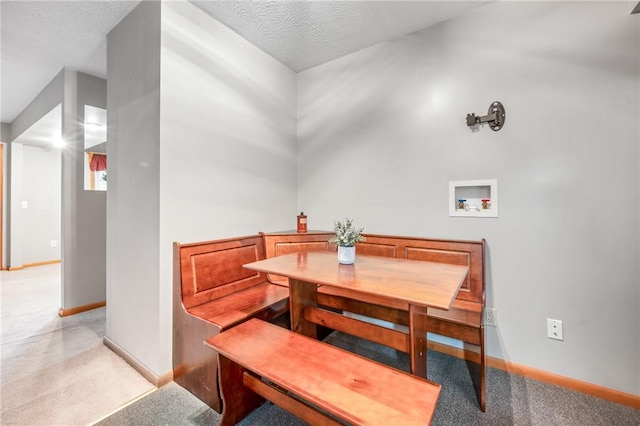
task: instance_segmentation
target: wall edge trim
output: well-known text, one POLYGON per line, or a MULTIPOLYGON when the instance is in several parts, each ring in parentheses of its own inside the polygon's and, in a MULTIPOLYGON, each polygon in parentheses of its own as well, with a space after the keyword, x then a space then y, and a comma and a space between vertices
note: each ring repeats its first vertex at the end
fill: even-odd
POLYGON ((103 301, 94 303, 66 309, 61 307, 58 312, 59 317, 64 317, 91 310, 106 306, 106 301, 103 301))
MULTIPOLYGON (((638 409, 640 409, 640 395, 635 395, 603 386, 575 379, 508 361, 495 357, 487 356, 486 362, 487 366, 532 379, 551 384, 590 395, 612 402, 638 409)), ((480 355, 477 351, 466 347, 464 349, 438 342, 428 341, 428 349, 429 349, 459 358, 479 363, 480 355)))
POLYGON ((160 375, 155 374, 128 352, 108 337, 104 335, 103 340, 103 344, 106 346, 116 354, 122 358, 136 371, 152 384, 158 388, 163 386, 173 381, 173 371, 171 370, 160 375))
POLYGON ((48 265, 53 264, 57 264, 61 263, 61 259, 55 259, 53 260, 45 261, 29 263, 24 264, 20 266, 11 266, 3 268, 1 269, 4 270, 13 271, 22 270, 26 268, 33 267, 48 265))

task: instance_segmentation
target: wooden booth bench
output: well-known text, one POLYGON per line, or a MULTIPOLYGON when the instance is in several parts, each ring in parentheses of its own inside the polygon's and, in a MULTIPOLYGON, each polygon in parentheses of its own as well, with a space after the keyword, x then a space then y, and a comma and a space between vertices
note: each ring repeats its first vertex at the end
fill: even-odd
MULTIPOLYGON (((267 275, 246 269, 242 265, 266 258, 297 252, 326 250, 335 251, 335 245, 327 243, 334 233, 311 231, 302 235, 295 232, 267 233, 246 237, 186 244, 174 243, 173 354, 174 380, 218 412, 222 410, 220 394, 218 389, 217 360, 215 352, 204 346, 203 341, 254 317, 270 321, 289 311, 288 279, 271 274, 267 275)), ((484 264, 484 241, 461 241, 388 236, 365 234, 367 241, 357 245, 357 254, 384 256, 465 265, 469 267, 469 273, 449 311, 428 308, 428 331, 479 346, 480 377, 475 382, 480 408, 485 411, 485 346, 483 316, 485 293, 484 264)), ((318 301, 320 305, 336 310, 350 312, 403 325, 408 325, 408 305, 378 297, 365 297, 347 290, 320 286, 318 293, 318 301)))
POLYGON ((289 310, 288 287, 271 283, 264 274, 246 269, 241 265, 263 259, 265 251, 262 236, 256 235, 237 238, 186 244, 174 243, 173 274, 174 278, 173 317, 173 364, 174 380, 217 411, 221 412, 220 396, 217 387, 217 359, 215 353, 203 345, 204 340, 251 318, 272 320, 289 310))
POLYGON ((378 363, 323 342, 257 319, 253 319, 206 340, 206 344, 218 353, 218 363, 220 370, 220 386, 224 403, 220 426, 234 426, 267 399, 312 425, 339 425, 338 420, 355 425, 429 425, 433 416, 440 391, 440 385, 378 363))
MULTIPOLYGON (((450 309, 446 310, 427 308, 427 327, 429 332, 460 340, 479 347, 479 372, 474 379, 479 405, 483 412, 486 407, 486 359, 483 315, 485 304, 485 286, 484 265, 485 241, 470 241, 431 239, 365 234, 367 241, 357 244, 356 255, 373 255, 445 263, 469 266, 469 272, 450 309)), ((408 304, 380 297, 368 296, 348 290, 331 287, 319 287, 318 292, 318 303, 323 306, 388 321, 395 324, 408 325, 408 304)), ((334 234, 320 233, 310 235, 290 233, 263 234, 267 258, 298 251, 326 248, 330 250, 335 248, 328 246, 312 246, 314 239, 320 244, 334 234)), ((269 280, 286 286, 286 278, 269 275, 269 280)))

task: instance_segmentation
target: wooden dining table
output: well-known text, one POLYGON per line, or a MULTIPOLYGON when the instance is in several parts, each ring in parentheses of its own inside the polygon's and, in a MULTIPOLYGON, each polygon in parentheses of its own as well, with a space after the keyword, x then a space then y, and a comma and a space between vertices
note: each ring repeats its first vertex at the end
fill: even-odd
POLYGON ((244 265, 248 269, 287 277, 289 281, 291 326, 292 330, 314 338, 318 337, 317 326, 321 325, 383 344, 410 353, 410 373, 426 378, 427 374, 427 307, 449 309, 469 271, 467 266, 386 257, 357 255, 354 264, 346 265, 338 263, 336 252, 300 252, 266 259, 244 265), (354 297, 380 297, 406 303, 409 307, 409 334, 363 321, 318 306, 318 289, 321 285, 350 290, 354 297))

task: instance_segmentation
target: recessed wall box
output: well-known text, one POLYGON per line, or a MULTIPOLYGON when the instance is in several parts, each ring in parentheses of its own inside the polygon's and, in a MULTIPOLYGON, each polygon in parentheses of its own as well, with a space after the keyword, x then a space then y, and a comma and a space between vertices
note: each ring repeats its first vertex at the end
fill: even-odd
POLYGON ((449 181, 449 215, 460 217, 498 217, 498 191, 496 179, 489 179, 485 180, 449 181))

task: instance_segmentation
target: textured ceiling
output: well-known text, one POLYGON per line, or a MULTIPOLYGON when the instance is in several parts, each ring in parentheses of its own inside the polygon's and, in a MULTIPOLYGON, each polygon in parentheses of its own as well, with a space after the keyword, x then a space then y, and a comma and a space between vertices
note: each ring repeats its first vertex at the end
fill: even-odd
POLYGON ((293 70, 299 72, 380 42, 402 36, 445 20, 468 10, 483 5, 483 1, 288 1, 247 2, 243 1, 193 1, 194 4, 230 28, 293 70))
MULTIPOLYGON (((381 41, 395 38, 442 21, 484 4, 487 0, 461 1, 299 1, 210 1, 191 1, 230 28, 295 71, 300 71, 353 52, 381 41)), ((88 0, 74 1, 11 1, 1 0, 0 5, 1 25, 0 120, 10 124, 61 69, 66 67, 104 78, 106 74, 106 34, 140 2, 136 1, 88 0)))
POLYGON ((2 122, 10 123, 60 71, 64 66, 103 78, 106 78, 106 34, 125 16, 136 6, 138 2, 116 1, 12 1, 2 0, 0 4, 1 26, 1 53, 0 118, 2 122))

